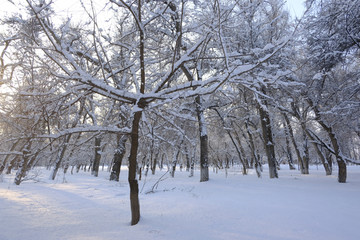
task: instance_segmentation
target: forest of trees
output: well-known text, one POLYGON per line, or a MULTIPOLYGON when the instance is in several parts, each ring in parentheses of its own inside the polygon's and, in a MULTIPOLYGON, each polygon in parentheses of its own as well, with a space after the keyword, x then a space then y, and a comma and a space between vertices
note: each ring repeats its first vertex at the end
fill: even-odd
POLYGON ((200 181, 205 182, 209 179, 209 168, 227 168, 240 165, 244 175, 252 168, 261 177, 263 164, 268 164, 270 178, 281 178, 280 164, 287 164, 290 169, 309 175, 309 164, 320 164, 326 175, 337 174, 339 183, 345 183, 347 179, 346 166, 360 162, 360 0, 306 0, 304 17, 294 20, 285 9, 285 0, 104 0, 102 7, 98 1, 84 1, 80 10, 86 18, 79 20, 61 17, 50 0, 25 0, 18 13, 1 17, 0 43, 0 174, 16 173, 15 184, 21 184, 33 167, 44 166, 52 170, 51 180, 60 172, 74 174, 80 170, 89 171, 96 177, 102 165, 109 166, 109 180, 119 181, 120 168, 122 164, 129 167, 128 178, 130 189, 132 224, 136 224, 140 219, 138 180, 143 176, 165 168, 174 178, 177 167, 184 168, 192 177, 194 168, 200 169, 200 181), (335 165, 338 173, 332 172, 335 165))

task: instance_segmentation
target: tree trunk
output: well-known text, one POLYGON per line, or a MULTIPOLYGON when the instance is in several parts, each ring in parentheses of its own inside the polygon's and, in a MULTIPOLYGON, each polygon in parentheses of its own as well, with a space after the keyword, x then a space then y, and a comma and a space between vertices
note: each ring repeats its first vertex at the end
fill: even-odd
POLYGON ((288 159, 289 168, 290 170, 294 170, 296 169, 293 164, 293 158, 290 144, 289 135, 289 131, 285 123, 284 124, 285 139, 286 143, 286 151, 288 159))
POLYGON ((59 148, 55 162, 55 165, 53 171, 51 175, 51 180, 55 180, 55 178, 60 167, 64 156, 69 142, 71 137, 71 134, 64 136, 64 140, 63 142, 60 146, 60 150, 59 148))
POLYGON ((187 145, 185 145, 185 151, 186 165, 186 171, 189 172, 190 170, 190 156, 187 145))
POLYGON ((336 160, 338 164, 338 182, 341 183, 346 183, 347 175, 347 167, 345 161, 342 156, 341 153, 340 147, 337 140, 335 133, 331 127, 329 127, 325 130, 327 130, 329 136, 333 147, 335 152, 336 160))
MULTIPOLYGON (((70 163, 71 160, 74 153, 77 149, 76 147, 72 147, 72 148, 68 157, 65 162, 64 170, 64 174, 66 174, 68 169, 70 165, 70 164, 72 164, 72 167, 71 174, 73 174, 73 167, 74 167, 73 163, 71 163, 70 163)), ((80 133, 78 133, 76 138, 74 142, 74 145, 76 145, 76 144, 80 138, 82 134, 80 133)))
POLYGON ((251 152, 252 157, 255 162, 255 168, 257 175, 259 178, 261 177, 262 167, 258 157, 257 150, 256 150, 254 141, 252 132, 251 132, 249 127, 248 124, 248 118, 246 122, 245 120, 245 125, 249 139, 250 146, 251 152))
MULTIPOLYGON (((7 154, 2 162, 1 164, 0 162, 0 175, 2 174, 4 169, 5 169, 7 162, 9 159, 11 155, 9 154, 8 155, 7 154)), ((10 150, 10 152, 14 151, 18 144, 20 143, 20 139, 18 139, 12 146, 10 150)))
POLYGON ((283 114, 287 127, 290 138, 293 144, 298 161, 298 163, 300 166, 301 171, 303 174, 304 169, 304 165, 303 160, 301 156, 300 151, 296 142, 293 131, 290 121, 287 115, 285 114, 283 114))
POLYGON ((155 155, 155 156, 153 160, 151 168, 152 174, 153 175, 155 175, 156 167, 158 159, 157 161, 157 159, 159 156, 160 155, 159 150, 155 155))
POLYGON ((208 149, 208 138, 206 125, 205 118, 203 110, 202 100, 200 96, 197 96, 195 100, 196 100, 197 107, 196 108, 198 121, 199 125, 200 141, 200 182, 208 181, 209 180, 209 176, 208 149))
POLYGON ((95 153, 93 165, 92 170, 92 175, 95 175, 93 176, 98 177, 99 170, 101 157, 101 137, 95 137, 95 153))
POLYGON ((171 175, 171 177, 175 177, 174 176, 176 170, 176 167, 178 160, 180 154, 181 146, 182 145, 184 141, 183 136, 181 140, 181 141, 177 148, 176 152, 174 152, 172 164, 171 175))
POLYGON ((306 131, 308 137, 309 137, 312 142, 315 149, 324 167, 327 176, 332 174, 332 172, 331 161, 329 164, 328 160, 325 155, 320 149, 318 144, 315 139, 311 134, 307 128, 306 131))
POLYGON ((303 140, 304 140, 303 144, 304 154, 302 160, 303 158, 303 165, 302 174, 309 174, 309 161, 310 159, 309 154, 308 143, 308 139, 306 134, 304 130, 303 133, 303 140))
POLYGON ((242 155, 242 153, 239 146, 241 145, 241 143, 240 139, 236 134, 237 143, 234 139, 234 138, 231 133, 229 129, 226 125, 225 121, 223 117, 218 110, 219 109, 213 108, 216 112, 221 120, 223 124, 223 126, 225 130, 230 138, 235 148, 238 155, 239 159, 242 164, 242 173, 243 175, 247 175, 247 165, 245 162, 245 158, 244 160, 245 155, 242 155))
POLYGON ((330 139, 331 143, 333 147, 334 153, 336 157, 336 160, 338 164, 338 182, 341 183, 346 183, 347 174, 346 163, 342 156, 340 146, 337 139, 336 135, 332 127, 325 123, 321 117, 321 115, 319 109, 314 104, 311 99, 307 99, 310 105, 313 109, 316 117, 317 122, 320 124, 327 133, 330 139))
POLYGON ((31 142, 25 146, 23 150, 23 155, 22 160, 19 167, 15 177, 14 182, 16 185, 20 185, 20 184, 25 176, 28 168, 28 163, 31 151, 30 152, 31 143, 31 142))
POLYGON ((134 113, 134 115, 131 134, 131 146, 129 160, 129 172, 128 179, 130 190, 130 201, 132 218, 131 221, 131 225, 135 225, 139 222, 140 218, 140 205, 138 196, 139 190, 138 186, 138 182, 136 178, 137 158, 138 147, 139 141, 138 142, 139 137, 138 135, 139 129, 139 125, 142 114, 142 113, 143 112, 139 111, 134 113))
POLYGON ((272 131, 270 120, 270 117, 268 111, 266 110, 259 104, 258 107, 260 115, 260 120, 262 129, 262 133, 264 141, 264 146, 265 148, 268 161, 269 169, 269 174, 270 178, 278 178, 277 167, 276 161, 274 144, 273 140, 272 131))
POLYGON ((343 161, 337 160, 338 166, 339 169, 337 170, 339 171, 338 174, 338 182, 341 183, 346 183, 347 173, 347 169, 345 161, 343 161))
POLYGON ((122 161, 126 151, 126 147, 125 145, 128 138, 127 134, 122 136, 117 136, 118 140, 117 141, 117 147, 115 151, 114 158, 111 169, 110 180, 111 181, 119 181, 119 178, 121 169, 122 161))

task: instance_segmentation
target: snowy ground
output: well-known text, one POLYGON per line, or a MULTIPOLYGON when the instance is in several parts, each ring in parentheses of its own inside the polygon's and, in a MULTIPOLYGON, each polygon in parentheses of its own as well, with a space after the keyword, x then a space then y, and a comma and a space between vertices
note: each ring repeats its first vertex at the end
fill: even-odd
POLYGON ((283 240, 297 239, 316 240, 356 240, 360 239, 360 167, 348 167, 348 184, 338 184, 335 175, 326 177, 322 169, 313 168, 309 176, 302 176, 296 171, 289 171, 286 167, 282 167, 279 179, 269 179, 265 169, 263 178, 258 179, 254 173, 242 177, 239 170, 229 170, 228 176, 222 171, 217 174, 211 171, 209 182, 199 183, 199 172, 195 172, 195 177, 189 178, 187 172, 176 172, 175 178, 168 177, 159 183, 157 190, 152 193, 147 193, 165 172, 159 172, 154 176, 149 175, 140 182, 140 200, 142 217, 138 225, 130 227, 129 193, 126 168, 122 169, 120 182, 107 181, 109 173, 105 171, 97 178, 83 172, 75 175, 66 175, 66 183, 63 183, 63 176, 59 175, 56 181, 47 180, 50 174, 45 170, 41 170, 40 182, 27 181, 18 186, 13 184, 13 176, 3 176, 0 186, 0 240, 70 240, 111 240, 115 239, 128 240, 170 239, 175 240, 199 239, 283 240))

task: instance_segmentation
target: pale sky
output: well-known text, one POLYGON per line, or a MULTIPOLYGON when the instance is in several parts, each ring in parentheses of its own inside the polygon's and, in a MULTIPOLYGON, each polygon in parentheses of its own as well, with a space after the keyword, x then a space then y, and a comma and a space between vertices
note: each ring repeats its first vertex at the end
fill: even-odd
POLYGON ((300 18, 305 9, 304 4, 304 0, 287 0, 287 4, 286 4, 289 11, 292 16, 296 16, 296 17, 300 18))
MULTIPOLYGON (((70 10, 70 14, 71 14, 76 17, 76 16, 79 11, 75 9, 80 9, 80 5, 78 0, 53 0, 55 4, 57 9, 60 7, 60 9, 69 10, 70 10)), ((289 11, 292 16, 301 17, 302 14, 304 10, 304 0, 286 0, 287 2, 286 4, 289 11)), ((9 0, 0 0, 1 4, 0 12, 0 16, 10 12, 14 12, 18 9, 14 5, 9 3, 9 0)), ((96 5, 97 4, 99 3, 99 0, 96 0, 98 1, 94 1, 96 5)), ((19 0, 10 0, 15 2, 19 2, 19 0)), ((65 16, 65 10, 63 13, 64 13, 65 16)), ((81 18, 80 16, 77 17, 81 18)))

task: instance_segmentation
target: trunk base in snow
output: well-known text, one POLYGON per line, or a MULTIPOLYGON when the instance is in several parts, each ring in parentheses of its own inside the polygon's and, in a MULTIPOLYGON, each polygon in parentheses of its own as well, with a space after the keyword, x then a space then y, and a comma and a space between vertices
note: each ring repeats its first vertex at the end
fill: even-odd
POLYGON ((139 222, 140 218, 140 207, 138 195, 139 190, 138 185, 138 181, 136 180, 129 180, 130 190, 130 196, 131 210, 132 216, 131 225, 135 225, 139 222))

